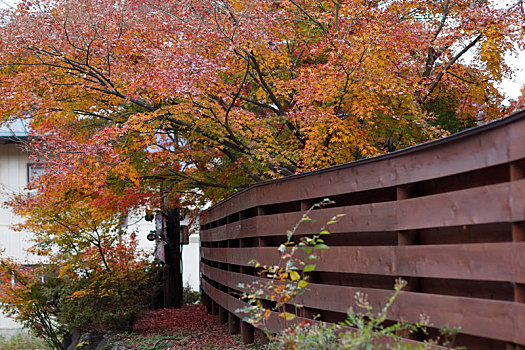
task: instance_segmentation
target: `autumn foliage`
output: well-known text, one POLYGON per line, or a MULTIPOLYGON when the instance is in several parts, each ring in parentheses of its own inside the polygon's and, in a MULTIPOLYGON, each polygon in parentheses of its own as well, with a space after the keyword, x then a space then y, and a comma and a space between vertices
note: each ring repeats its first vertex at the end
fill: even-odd
POLYGON ((219 325, 217 317, 206 313, 205 307, 201 305, 186 305, 179 309, 167 309, 147 312, 137 323, 134 329, 137 333, 145 336, 149 336, 157 334, 173 335, 180 334, 184 335, 179 339, 171 340, 172 347, 169 349, 204 349, 212 347, 216 349, 247 349, 246 345, 241 343, 239 339, 228 333, 225 325, 219 325))
POLYGON ((250 183, 371 156, 427 140, 503 115, 502 97, 494 85, 511 72, 502 59, 505 53, 523 47, 522 4, 496 10, 492 1, 414 1, 332 1, 223 1, 201 0, 173 1, 141 0, 24 1, 13 11, 4 12, 0 37, 0 91, 5 98, 0 109, 3 118, 29 117, 34 133, 45 139, 51 138, 59 153, 77 154, 82 163, 60 169, 86 183, 86 188, 118 180, 125 191, 148 191, 164 180, 176 194, 217 200, 250 183))

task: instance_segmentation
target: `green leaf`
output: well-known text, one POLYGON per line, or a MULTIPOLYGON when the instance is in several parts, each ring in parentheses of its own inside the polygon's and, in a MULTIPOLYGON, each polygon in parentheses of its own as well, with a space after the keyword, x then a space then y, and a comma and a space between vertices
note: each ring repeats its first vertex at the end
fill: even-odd
POLYGON ((328 249, 329 247, 325 244, 318 244, 314 246, 315 249, 324 250, 328 249))
POLYGON ((315 222, 315 220, 310 218, 311 217, 306 216, 304 217, 299 221, 304 222, 315 222))
POLYGON ((325 235, 330 234, 330 232, 326 230, 322 230, 319 234, 321 235, 325 235))
POLYGON ((303 272, 310 272, 315 270, 316 264, 309 264, 304 267, 303 272))
POLYGON ((302 281, 299 281, 298 286, 299 288, 303 288, 307 286, 308 284, 308 282, 304 280, 300 280, 302 281))

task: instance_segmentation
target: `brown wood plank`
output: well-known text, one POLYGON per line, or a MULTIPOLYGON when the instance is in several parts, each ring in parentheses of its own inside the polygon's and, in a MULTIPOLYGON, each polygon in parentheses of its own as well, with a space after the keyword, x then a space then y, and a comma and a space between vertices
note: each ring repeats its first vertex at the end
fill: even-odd
POLYGON ((515 181, 510 182, 509 201, 511 205, 512 221, 521 221, 525 220, 525 179, 515 181))
MULTIPOLYGON (((322 226, 335 215, 340 214, 345 214, 345 217, 337 224, 330 226, 330 230, 335 233, 342 232, 348 232, 349 228, 353 231, 359 231, 363 232, 372 231, 384 231, 395 230, 395 207, 394 203, 387 202, 385 203, 370 204, 347 207, 328 208, 314 211, 310 216, 316 220, 316 223, 305 223, 301 224, 299 233, 304 234, 311 234, 318 233, 321 226, 322 226), (381 216, 381 220, 376 219, 381 216)), ((292 229, 301 218, 303 213, 298 212, 296 213, 289 213, 260 216, 248 219, 249 229, 243 230, 242 224, 235 223, 203 231, 202 241, 213 241, 251 236, 272 236, 285 235, 287 230, 292 229)))
POLYGON ((507 126, 508 130, 508 135, 507 137, 509 145, 509 159, 511 161, 525 158, 525 147, 523 147, 523 143, 525 132, 525 124, 524 120, 518 120, 507 126))
MULTIPOLYGON (((428 315, 433 325, 438 328, 447 325, 451 327, 461 327, 461 333, 512 342, 519 344, 525 344, 525 334, 518 329, 515 322, 525 322, 525 304, 494 300, 405 292, 401 292, 396 301, 391 308, 388 319, 395 320, 402 320, 414 323, 420 321, 420 314, 428 315)), ((295 303, 311 308, 345 313, 351 307, 357 310, 354 297, 357 292, 365 293, 375 313, 379 312, 393 291, 389 290, 315 284, 311 283, 304 294, 294 299, 295 303)), ((221 270, 204 265, 202 265, 201 270, 205 276, 229 285, 234 288, 249 292, 249 288, 239 288, 239 282, 247 286, 255 280, 259 281, 264 284, 269 280, 221 270)))
MULTIPOLYGON (((320 227, 333 216, 339 214, 345 214, 338 224, 330 226, 330 230, 335 233, 346 232, 394 231, 438 227, 492 223, 525 220, 525 179, 508 183, 504 183, 410 199, 388 202, 342 207, 329 208, 313 211, 310 216, 318 221, 314 224, 301 224, 301 233, 306 234, 317 233, 320 227)), ((303 213, 295 212, 254 217, 211 229, 202 231, 202 241, 214 241, 252 236, 261 236, 284 235, 286 231, 294 227, 301 217, 303 213)))
MULTIPOLYGON (((409 199, 396 202, 396 230, 409 230, 423 228, 465 225, 507 221, 511 221, 511 212, 509 204, 509 197, 510 185, 506 183, 492 185, 417 198, 409 199)), ((521 186, 525 183, 520 181, 521 186)))
MULTIPOLYGON (((416 277, 467 279, 493 281, 504 281, 520 283, 525 283, 525 242, 511 242, 509 243, 483 243, 473 244, 412 246, 332 247, 327 250, 318 252, 320 259, 317 263, 317 271, 416 277)), ((254 259, 263 265, 277 264, 280 256, 276 248, 272 247, 260 247, 256 248, 201 248, 201 256, 209 260, 247 266, 248 262, 254 259)))
POLYGON ((200 231, 200 240, 203 242, 242 238, 253 236, 257 236, 257 224, 261 217, 254 217, 247 219, 243 220, 232 223, 214 228, 200 231))

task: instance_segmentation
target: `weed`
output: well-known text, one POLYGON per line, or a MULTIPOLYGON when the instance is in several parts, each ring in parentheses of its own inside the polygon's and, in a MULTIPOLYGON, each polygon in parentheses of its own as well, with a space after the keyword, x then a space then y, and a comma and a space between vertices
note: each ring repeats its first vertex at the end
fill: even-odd
MULTIPOLYGON (((265 323, 272 311, 279 311, 279 316, 289 323, 284 331, 275 336, 265 331, 271 340, 266 349, 277 349, 312 350, 353 349, 366 350, 377 349, 380 343, 385 345, 381 348, 394 349, 411 349, 412 345, 402 338, 399 334, 421 333, 426 334, 426 328, 429 324, 429 319, 421 316, 421 321, 413 324, 399 321, 392 324, 386 322, 388 311, 407 282, 401 279, 396 280, 393 293, 379 312, 374 313, 365 293, 358 292, 355 296, 357 310, 349 309, 346 320, 340 324, 333 324, 314 321, 298 324, 294 321, 303 305, 294 304, 294 299, 305 292, 308 285, 308 275, 316 269, 315 261, 319 259, 319 251, 329 249, 321 237, 330 233, 326 227, 337 222, 342 215, 336 215, 326 223, 317 234, 310 237, 301 237, 296 245, 292 240, 301 223, 316 221, 308 217, 312 210, 333 203, 328 198, 311 207, 302 217, 292 231, 287 231, 286 242, 279 247, 280 259, 276 266, 262 266, 256 261, 251 262, 260 272, 261 277, 266 277, 266 283, 260 280, 248 285, 240 284, 238 288, 249 291, 242 294, 248 305, 235 311, 248 315, 242 320, 265 330, 265 323), (293 311, 288 306, 294 306, 293 311)), ((439 338, 422 343, 419 348, 428 348, 432 344, 441 344, 452 348, 454 335, 459 331, 443 328, 439 338)))
POLYGON ((190 284, 187 282, 183 289, 183 301, 184 305, 196 304, 200 304, 201 302, 201 293, 198 292, 193 290, 190 284))

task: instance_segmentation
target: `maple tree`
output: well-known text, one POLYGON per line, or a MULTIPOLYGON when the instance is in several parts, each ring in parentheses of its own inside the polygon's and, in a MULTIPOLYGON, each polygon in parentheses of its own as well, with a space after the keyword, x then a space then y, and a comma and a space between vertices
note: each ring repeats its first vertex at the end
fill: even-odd
POLYGON ((516 112, 525 108, 525 85, 523 85, 523 87, 521 89, 521 94, 516 100, 512 101, 511 100, 511 104, 510 109, 515 112, 516 112))
POLYGON ((105 139, 104 147, 120 157, 118 164, 111 163, 112 172, 142 188, 144 178, 166 180, 177 195, 188 194, 216 200, 253 182, 362 158, 420 142, 446 134, 440 116, 457 121, 453 131, 478 121, 492 120, 503 114, 502 97, 493 84, 512 73, 503 60, 504 54, 523 46, 522 2, 505 9, 495 9, 489 1, 298 1, 214 1, 208 0, 166 1, 147 0, 125 1, 39 1, 23 1, 14 12, 4 15, 1 38, 2 93, 7 98, 0 111, 4 117, 30 115, 34 133, 65 139, 63 147, 86 145, 105 139), (462 60, 468 51, 472 62, 462 60))

